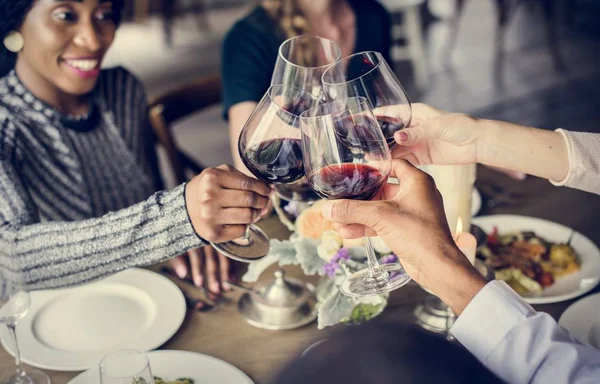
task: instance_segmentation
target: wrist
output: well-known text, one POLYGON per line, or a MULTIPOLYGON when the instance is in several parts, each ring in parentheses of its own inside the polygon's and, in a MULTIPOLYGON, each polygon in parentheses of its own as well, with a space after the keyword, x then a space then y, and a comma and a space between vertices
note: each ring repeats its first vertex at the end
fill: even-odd
POLYGON ((444 253, 444 257, 431 257, 427 259, 432 260, 425 265, 421 274, 423 277, 423 284, 437 296, 458 315, 459 315, 470 302, 486 284, 486 281, 464 256, 459 249, 454 246, 448 246, 444 253))
POLYGON ((476 137, 476 157, 475 162, 482 164, 488 164, 490 156, 490 148, 493 148, 494 138, 496 133, 497 127, 497 122, 493 120, 481 119, 479 125, 475 131, 476 137))

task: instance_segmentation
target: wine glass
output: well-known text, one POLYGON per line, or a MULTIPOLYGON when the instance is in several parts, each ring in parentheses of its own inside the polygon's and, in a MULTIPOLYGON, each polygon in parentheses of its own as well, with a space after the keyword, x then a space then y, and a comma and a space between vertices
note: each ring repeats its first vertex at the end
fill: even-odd
MULTIPOLYGON (((238 143, 239 154, 246 167, 259 179, 269 183, 278 184, 292 183, 304 177, 304 170, 301 147, 299 123, 299 115, 306 110, 315 106, 320 101, 309 93, 291 86, 277 85, 269 88, 243 127, 238 143)), ((249 244, 232 241, 213 245, 218 251, 232 258, 239 260, 248 259, 249 254, 267 254, 269 247, 269 238, 256 226, 252 224, 248 226, 246 239, 249 239, 249 244)))
POLYGON ((121 350, 108 355, 101 360, 99 367, 101 384, 155 384, 148 359, 146 355, 136 350, 121 350))
MULTIPOLYGON (((295 87, 310 93, 317 98, 324 99, 324 95, 322 91, 321 78, 326 69, 341 58, 341 50, 335 42, 322 37, 306 35, 289 38, 280 45, 270 85, 286 85, 295 87)), ((288 201, 298 201, 309 203, 319 199, 307 183, 305 177, 294 183, 288 184, 276 184, 274 188, 277 195, 281 198, 288 201)))
MULTIPOLYGON (((391 155, 380 128, 365 98, 361 97, 353 97, 348 99, 325 103, 303 113, 301 117, 302 146, 305 170, 310 185, 317 194, 327 199, 346 199, 369 200, 376 196, 381 188, 387 181, 391 168, 391 155)), ((399 263, 379 265, 374 249, 369 238, 365 238, 368 267, 352 274, 341 284, 340 289, 343 294, 353 297, 369 296, 389 292, 402 286, 409 282, 410 278, 399 263)))
POLYGON ((0 378, 0 384, 50 384, 51 382, 49 377, 41 371, 29 368, 25 370, 22 365, 21 357, 17 339, 16 328, 17 323, 25 316, 30 307, 31 301, 29 293, 23 281, 22 276, 18 273, 12 273, 7 269, 0 270, 0 323, 6 325, 12 340, 16 369, 15 373, 0 378))
POLYGON ((322 80, 324 94, 329 101, 342 100, 351 97, 365 97, 377 120, 387 143, 391 149, 395 146, 394 133, 408 126, 412 117, 411 105, 407 95, 401 84, 381 53, 369 51, 357 53, 344 58, 333 64, 323 73, 322 80))
POLYGON ((318 98, 323 98, 322 90, 321 77, 326 69, 341 58, 341 51, 338 45, 334 42, 328 39, 316 36, 303 35, 301 36, 293 37, 285 41, 280 45, 276 62, 271 81, 271 85, 284 85, 293 86, 309 93, 318 98))

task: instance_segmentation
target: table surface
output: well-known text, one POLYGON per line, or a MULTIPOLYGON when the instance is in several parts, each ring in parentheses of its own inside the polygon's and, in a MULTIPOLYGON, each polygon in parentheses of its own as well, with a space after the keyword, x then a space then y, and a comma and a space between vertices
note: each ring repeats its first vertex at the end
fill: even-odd
MULTIPOLYGON (((207 354, 224 360, 236 366, 245 372, 257 383, 264 383, 291 359, 297 356, 314 341, 324 337, 327 331, 318 331, 315 323, 297 330, 285 331, 268 331, 255 328, 247 324, 237 313, 236 302, 241 294, 233 292, 226 294, 230 301, 216 311, 205 313, 188 311, 180 330, 160 349, 189 350, 207 354)), ((498 214, 517 214, 551 220, 571 227, 589 237, 595 244, 600 244, 600 227, 596 215, 600 213, 600 197, 571 189, 554 187, 546 181, 531 177, 524 181, 516 181, 483 167, 479 167, 477 185, 484 198, 484 207, 479 215, 498 214), (491 209, 487 208, 485 202, 490 193, 498 193, 499 188, 512 193, 515 197, 505 205, 491 209)), ((412 281, 406 286, 392 293, 388 306, 381 317, 402 322, 414 322, 413 311, 418 303, 428 295, 412 281)), ((264 230, 273 238, 285 239, 290 234, 274 217, 260 223, 264 230)), ((575 299, 559 303, 533 306, 538 310, 550 313, 556 320, 575 299)), ((46 371, 54 384, 66 383, 79 373, 46 371)), ((13 360, 4 350, 0 350, 0 372, 5 373, 13 369, 13 360)), ((174 280, 191 297, 200 294, 193 288, 174 280)), ((286 268, 290 276, 302 276, 298 268, 286 268)), ((262 281, 272 278, 272 268, 261 276, 262 281)), ((600 292, 599 286, 590 293, 600 292)), ((304 278, 314 281, 314 277, 304 278)))

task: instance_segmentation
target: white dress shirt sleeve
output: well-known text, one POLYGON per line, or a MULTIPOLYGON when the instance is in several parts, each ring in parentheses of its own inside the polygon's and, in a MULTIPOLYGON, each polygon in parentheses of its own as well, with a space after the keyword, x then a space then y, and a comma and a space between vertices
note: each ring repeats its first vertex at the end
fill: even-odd
POLYGON ((600 383, 600 351, 579 343, 548 314, 537 312, 507 285, 501 281, 494 281, 487 284, 468 305, 451 328, 451 332, 474 356, 499 377, 509 383, 526 383, 541 384, 554 383, 561 384, 600 383))

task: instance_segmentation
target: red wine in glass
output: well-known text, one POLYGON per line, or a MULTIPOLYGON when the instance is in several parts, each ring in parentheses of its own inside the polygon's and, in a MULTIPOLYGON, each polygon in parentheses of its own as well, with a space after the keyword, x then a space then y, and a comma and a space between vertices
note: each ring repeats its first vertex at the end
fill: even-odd
POLYGON ((251 146, 245 149, 241 157, 244 163, 253 174, 259 178, 270 183, 291 183, 298 180, 304 176, 304 170, 301 147, 301 140, 289 138, 277 138, 264 141, 251 146))
POLYGON ((324 198, 331 199, 345 199, 368 200, 373 198, 386 181, 386 177, 376 168, 366 164, 354 163, 344 163, 326 166, 320 169, 309 176, 309 182, 312 186, 315 192, 324 198))
POLYGON ((376 115, 376 118, 382 131, 388 145, 391 148, 396 145, 394 137, 395 132, 405 128, 404 122, 397 118, 386 116, 380 115, 376 115))

